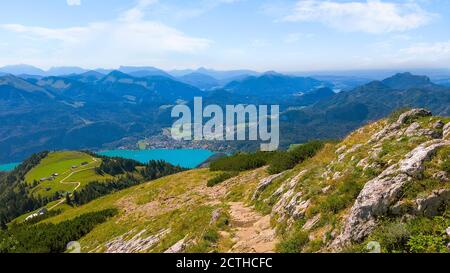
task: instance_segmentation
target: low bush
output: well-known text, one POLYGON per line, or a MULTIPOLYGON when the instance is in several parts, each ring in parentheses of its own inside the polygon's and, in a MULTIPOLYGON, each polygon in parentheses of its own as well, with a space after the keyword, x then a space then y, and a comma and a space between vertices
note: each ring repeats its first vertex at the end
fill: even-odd
POLYGON ((284 152, 278 152, 271 158, 270 163, 268 170, 269 174, 276 174, 294 168, 298 164, 304 161, 309 158, 313 157, 319 150, 323 148, 325 142, 321 141, 312 141, 305 144, 297 145, 293 148, 288 151, 284 152))
POLYGON ((218 175, 208 180, 207 185, 208 187, 212 187, 225 181, 238 175, 240 173, 236 171, 231 171, 229 172, 225 172, 218 175))
POLYGON ((255 153, 239 153, 235 155, 229 157, 221 158, 215 161, 211 162, 210 167, 210 171, 243 171, 255 169, 267 165, 269 161, 277 152, 257 152, 255 153))
POLYGON ((277 246, 277 251, 281 253, 301 253, 303 248, 304 248, 309 241, 309 239, 308 232, 298 229, 293 232, 289 237, 281 241, 277 246))
POLYGON ((320 205, 320 211, 327 213, 328 212, 336 213, 353 203, 363 187, 363 183, 360 183, 356 175, 345 178, 342 183, 338 186, 335 192, 328 196, 326 198, 320 205))

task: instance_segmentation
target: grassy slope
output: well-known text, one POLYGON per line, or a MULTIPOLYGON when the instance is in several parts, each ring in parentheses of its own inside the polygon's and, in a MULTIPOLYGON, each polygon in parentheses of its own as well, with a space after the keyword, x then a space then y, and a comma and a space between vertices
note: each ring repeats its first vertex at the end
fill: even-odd
POLYGON ((73 151, 51 152, 46 158, 42 160, 40 164, 34 168, 26 175, 25 180, 28 183, 32 183, 36 180, 39 181, 39 185, 32 189, 32 194, 43 196, 53 196, 57 192, 72 192, 76 185, 77 184, 69 182, 80 182, 81 188, 88 183, 94 181, 101 181, 110 178, 109 176, 103 176, 96 174, 94 168, 101 164, 101 160, 92 158, 90 155, 80 152, 73 151), (60 174, 53 180, 40 182, 41 177, 42 178, 50 177, 54 173, 60 174), (80 165, 80 164, 87 161, 88 165, 82 166, 80 165), (64 183, 59 183, 64 179, 64 183), (77 168, 71 168, 75 165, 77 168))
MULTIPOLYGON (((300 179, 294 191, 302 193, 302 200, 310 200, 311 204, 307 210, 304 218, 296 221, 292 225, 284 221, 277 222, 275 217, 274 222, 277 227, 279 235, 288 247, 282 250, 292 252, 298 251, 311 252, 322 250, 332 238, 333 234, 341 229, 344 220, 360 191, 367 182, 378 175, 386 168, 402 159, 408 152, 430 138, 424 137, 402 137, 398 139, 386 140, 381 145, 381 152, 379 158, 370 160, 369 163, 378 162, 380 167, 364 169, 357 166, 358 162, 367 157, 373 145, 366 144, 372 135, 380 130, 387 124, 388 120, 382 120, 366 126, 354 132, 337 145, 328 145, 314 157, 297 166, 265 190, 259 199, 255 203, 255 208, 265 213, 269 213, 272 209, 273 205, 278 201, 278 197, 270 198, 283 182, 288 181, 301 171, 306 170, 305 174, 300 179), (305 242, 300 243, 300 237, 306 232, 301 228, 307 221, 312 219, 320 214, 320 220, 305 236, 305 242), (360 148, 353 152, 346 155, 342 161, 338 161, 337 149, 345 145, 349 149, 357 144, 363 144, 360 148), (302 246, 292 248, 293 245, 302 246), (333 177, 338 172, 339 176, 333 177)), ((433 159, 426 164, 425 177, 410 184, 412 188, 405 189, 404 201, 411 202, 417 198, 426 196, 434 189, 449 188, 431 177, 437 171, 442 170, 440 165, 449 153, 449 147, 441 149, 433 159)), ((445 123, 449 122, 450 118, 434 117, 426 117, 417 120, 422 128, 431 128, 436 121, 440 120, 445 123)), ((352 250, 362 251, 367 241, 352 250)), ((372 236, 368 240, 382 240, 379 235, 376 239, 372 236)), ((389 219, 385 224, 390 224, 395 219, 389 219)))
MULTIPOLYGON (((221 239, 215 244, 209 243, 205 238, 212 212, 218 208, 227 209, 227 202, 243 201, 249 205, 254 205, 255 209, 265 214, 269 214, 279 197, 271 197, 281 184, 295 176, 300 172, 306 170, 296 187, 294 192, 302 192, 302 200, 311 200, 311 206, 307 209, 305 217, 296 221, 291 226, 285 221, 277 222, 276 216, 271 220, 277 229, 282 242, 292 242, 293 238, 299 238, 302 232, 301 227, 307 221, 320 214, 320 220, 308 233, 306 242, 298 249, 282 249, 289 251, 313 252, 321 250, 331 239, 333 231, 339 231, 346 216, 360 190, 366 182, 379 174, 389 165, 401 159, 404 155, 426 139, 422 137, 416 137, 388 140, 382 143, 380 157, 369 162, 378 161, 383 167, 364 169, 356 166, 361 159, 366 158, 373 147, 367 143, 371 136, 387 125, 387 120, 382 120, 357 130, 338 144, 328 144, 314 157, 305 161, 286 173, 267 188, 256 202, 249 200, 259 180, 268 175, 264 168, 242 173, 237 177, 210 189, 205 186, 208 179, 217 174, 204 169, 193 170, 173 175, 140 185, 100 198, 80 207, 72 208, 64 205, 62 214, 46 220, 54 223, 73 218, 84 213, 110 208, 119 208, 119 215, 99 226, 80 240, 83 251, 106 252, 105 244, 126 233, 125 240, 129 239, 139 232, 144 230, 143 238, 170 227, 170 232, 161 242, 146 251, 160 253, 187 235, 189 239, 193 239, 196 243, 186 251, 190 252, 227 251, 232 244, 221 239), (346 155, 340 163, 337 159, 336 150, 345 145, 349 149, 356 144, 363 144, 360 148, 346 155), (333 177, 339 171, 340 176, 333 177), (328 187, 327 191, 322 190, 328 187)), ((448 148, 443 148, 426 166, 424 179, 415 182, 416 187, 406 190, 405 200, 413 200, 418 197, 425 196, 434 189, 443 187, 431 179, 431 175, 441 168, 440 164, 449 154, 448 148)), ((439 119, 448 123, 449 118, 428 117, 418 120, 423 128, 429 128, 439 119)), ((387 222, 388 227, 393 222, 387 222)), ((374 238, 380 240, 384 238, 374 238)))
POLYGON ((231 200, 245 201, 251 195, 258 179, 267 175, 264 169, 260 169, 244 173, 236 180, 211 188, 206 187, 206 181, 218 173, 205 169, 197 169, 166 177, 140 185, 100 198, 80 207, 72 208, 66 208, 63 213, 45 221, 55 223, 70 219, 85 213, 111 208, 119 208, 119 215, 98 226, 90 233, 80 240, 84 252, 101 252, 106 251, 105 244, 117 237, 130 232, 125 238, 129 239, 139 232, 145 230, 143 237, 155 234, 162 230, 170 228, 170 233, 159 243, 147 251, 152 252, 159 252, 163 251, 187 235, 197 242, 186 251, 196 252, 215 251, 220 247, 221 251, 225 251, 222 245, 213 245, 203 238, 208 228, 212 213, 215 209, 222 208, 226 211, 226 201, 231 200))

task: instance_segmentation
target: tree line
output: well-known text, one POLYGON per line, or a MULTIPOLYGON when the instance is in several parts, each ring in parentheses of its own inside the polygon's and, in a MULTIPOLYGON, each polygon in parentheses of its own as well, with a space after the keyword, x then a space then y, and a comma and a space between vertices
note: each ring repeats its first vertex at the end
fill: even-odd
POLYGON ((50 202, 55 200, 55 197, 35 197, 29 194, 33 186, 34 185, 28 185, 25 181, 25 176, 29 171, 40 163, 40 161, 48 155, 47 151, 39 153, 33 155, 18 166, 13 171, 6 173, 2 173, 0 176, 0 227, 5 228, 7 223, 19 216, 23 214, 37 209, 50 202))
POLYGON ((50 223, 32 224, 24 224, 13 226, 5 231, 0 231, 0 253, 61 253, 66 251, 67 244, 72 241, 75 241, 87 234, 97 225, 104 222, 109 218, 117 214, 117 209, 108 209, 100 211, 84 214, 73 219, 61 222, 57 224, 50 223))
POLYGON ((279 173, 292 168, 296 165, 313 156, 323 147, 326 142, 322 141, 311 141, 307 143, 295 146, 289 150, 285 151, 268 152, 240 153, 227 157, 221 158, 210 163, 210 171, 217 171, 236 172, 254 169, 269 165, 268 172, 274 174, 279 173))
MULTIPOLYGON (((118 178, 105 181, 99 181, 91 182, 82 189, 73 193, 72 197, 68 196, 67 203, 73 205, 81 205, 103 196, 131 187, 150 180, 154 180, 166 176, 186 170, 184 168, 167 163, 163 161, 151 161, 146 165, 140 164, 141 168, 139 169, 128 169, 131 171, 136 171, 139 175, 129 172, 126 173, 118 178)), ((108 166, 109 163, 105 163, 106 168, 102 168, 102 170, 112 170, 108 166)), ((112 166, 120 166, 116 163, 113 163, 112 166)))

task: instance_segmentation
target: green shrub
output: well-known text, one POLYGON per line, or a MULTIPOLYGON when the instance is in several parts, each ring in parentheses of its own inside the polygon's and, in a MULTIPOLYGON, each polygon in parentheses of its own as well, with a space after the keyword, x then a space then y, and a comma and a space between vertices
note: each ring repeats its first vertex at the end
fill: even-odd
POLYGON ((309 237, 307 232, 300 229, 298 230, 297 230, 290 236, 286 239, 281 241, 277 246, 277 251, 283 253, 301 253, 303 248, 309 241, 309 237))
POLYGON ((210 163, 210 171, 241 171, 250 170, 262 167, 269 164, 269 173, 273 174, 281 172, 292 168, 296 165, 313 156, 323 147, 324 143, 323 141, 312 141, 305 144, 297 145, 288 151, 271 152, 239 153, 229 157, 221 158, 210 163))
POLYGON ((203 235, 203 239, 208 242, 212 243, 216 243, 219 239, 219 234, 216 228, 208 228, 203 235))
POLYGON ((419 235, 413 236, 408 240, 407 244, 411 253, 445 253, 447 252, 447 248, 445 240, 440 236, 428 235, 424 235, 419 235))
POLYGON ((238 175, 240 173, 236 171, 231 171, 229 172, 225 172, 216 176, 211 179, 208 180, 207 185, 208 187, 212 187, 225 181, 238 175))
POLYGON ((406 245, 411 234, 409 230, 407 225, 399 221, 395 221, 395 222, 382 225, 373 235, 374 240, 380 243, 384 251, 389 253, 394 252, 405 252, 407 249, 406 245))
POLYGON ((442 162, 441 168, 446 172, 448 173, 446 174, 450 174, 450 160, 446 160, 442 162))
POLYGON ((292 148, 288 151, 284 152, 279 152, 272 157, 270 161, 270 165, 267 171, 271 174, 276 174, 294 168, 298 164, 304 161, 309 158, 313 157, 319 150, 323 148, 325 142, 321 141, 312 141, 305 144, 297 145, 292 148))
POLYGON ((277 152, 258 152, 254 153, 239 153, 235 155, 229 157, 221 158, 215 161, 211 162, 210 167, 210 171, 242 171, 255 169, 267 165, 271 157, 277 152))
POLYGON ((273 156, 271 160, 270 165, 268 169, 269 174, 275 174, 280 173, 286 170, 291 169, 297 164, 297 162, 294 156, 289 152, 280 152, 273 156))
POLYGON ((352 176, 346 179, 345 179, 343 183, 338 186, 336 191, 332 194, 326 197, 326 199, 319 205, 322 212, 331 212, 336 213, 345 208, 354 202, 356 197, 357 197, 363 186, 356 178, 355 176, 352 176))

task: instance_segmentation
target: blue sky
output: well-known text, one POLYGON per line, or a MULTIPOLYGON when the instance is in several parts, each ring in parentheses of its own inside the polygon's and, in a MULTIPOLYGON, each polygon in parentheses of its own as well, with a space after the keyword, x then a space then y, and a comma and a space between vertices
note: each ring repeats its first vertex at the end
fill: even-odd
POLYGON ((270 70, 285 71, 340 70, 378 68, 422 68, 427 67, 450 68, 450 0, 331 0, 327 1, 311 0, 153 0, 17 0, 12 1, 2 1, 0 11, 0 65, 25 63, 47 68, 54 66, 81 66, 87 68, 113 68, 123 65, 148 65, 166 69, 207 67, 219 69, 247 68, 262 71, 270 70))

